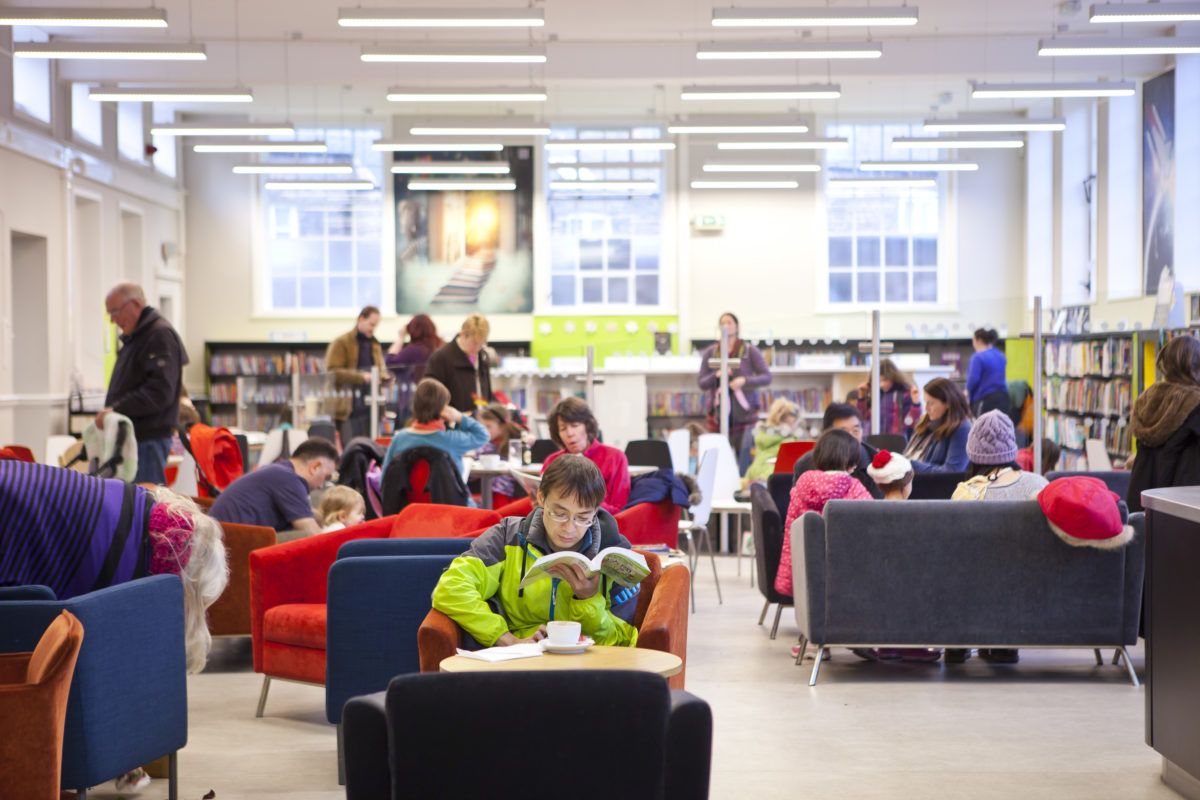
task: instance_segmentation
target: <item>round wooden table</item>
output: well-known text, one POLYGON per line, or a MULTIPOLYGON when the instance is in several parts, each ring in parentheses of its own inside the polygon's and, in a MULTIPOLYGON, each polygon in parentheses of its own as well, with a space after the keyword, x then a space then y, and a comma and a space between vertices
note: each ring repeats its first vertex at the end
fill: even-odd
POLYGON ((675 675, 682 671, 682 660, 674 654, 652 649, 632 647, 594 645, 585 652, 576 654, 554 654, 547 652, 540 656, 496 662, 487 662, 455 655, 441 661, 439 667, 441 672, 539 671, 558 670, 612 669, 647 671, 666 677, 675 675))

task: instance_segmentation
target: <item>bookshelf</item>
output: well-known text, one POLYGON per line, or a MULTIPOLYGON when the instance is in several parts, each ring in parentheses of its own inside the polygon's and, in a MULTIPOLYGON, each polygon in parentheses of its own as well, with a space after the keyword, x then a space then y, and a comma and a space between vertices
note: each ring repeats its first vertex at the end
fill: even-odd
POLYGON ((1102 440, 1115 466, 1121 464, 1133 453, 1133 444, 1128 422, 1135 394, 1138 347, 1137 333, 1083 335, 1047 340, 1043 347, 1043 404, 1045 415, 1044 435, 1059 444, 1063 452, 1059 465, 1060 469, 1087 469, 1084 441, 1090 438, 1102 440))

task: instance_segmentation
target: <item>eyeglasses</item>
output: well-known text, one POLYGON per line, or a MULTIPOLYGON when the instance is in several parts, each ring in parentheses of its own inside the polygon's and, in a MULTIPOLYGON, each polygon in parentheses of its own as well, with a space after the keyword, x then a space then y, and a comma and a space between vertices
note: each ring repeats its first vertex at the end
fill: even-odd
POLYGON ((115 309, 105 309, 109 317, 112 318, 119 314, 129 303, 133 302, 133 298, 127 300, 115 309))
POLYGON ((553 521, 559 524, 564 524, 570 521, 578 528, 585 529, 589 527, 593 524, 595 517, 585 518, 572 517, 570 514, 547 510, 546 515, 553 521))

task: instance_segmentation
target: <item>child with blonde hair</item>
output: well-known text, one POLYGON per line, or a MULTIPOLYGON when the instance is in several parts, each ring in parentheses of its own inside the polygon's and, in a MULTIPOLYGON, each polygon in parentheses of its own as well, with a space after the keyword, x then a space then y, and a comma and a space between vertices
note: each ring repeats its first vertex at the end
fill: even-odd
POLYGON ((361 523, 365 517, 365 502, 361 494, 347 486, 334 486, 325 492, 316 511, 317 522, 322 526, 322 533, 343 529, 361 523))
POLYGON ((773 470, 773 463, 767 463, 777 457, 780 448, 783 443, 797 440, 796 427, 800 419, 800 409, 798 405, 785 397, 779 397, 772 403, 766 420, 757 424, 753 432, 754 458, 745 475, 745 481, 747 485, 755 481, 765 482, 773 470))

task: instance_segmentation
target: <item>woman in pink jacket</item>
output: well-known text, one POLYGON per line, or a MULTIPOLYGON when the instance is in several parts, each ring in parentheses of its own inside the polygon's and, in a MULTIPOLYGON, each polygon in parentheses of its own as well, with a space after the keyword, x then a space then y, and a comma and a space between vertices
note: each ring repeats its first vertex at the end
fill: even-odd
POLYGON ((623 452, 598 441, 599 429, 597 420, 584 400, 570 396, 559 402, 550 413, 548 421, 552 441, 562 449, 548 456, 543 463, 543 473, 553 460, 566 453, 581 454, 596 464, 604 478, 606 486, 606 495, 601 507, 614 514, 624 508, 630 492, 630 478, 628 462, 623 452))

